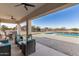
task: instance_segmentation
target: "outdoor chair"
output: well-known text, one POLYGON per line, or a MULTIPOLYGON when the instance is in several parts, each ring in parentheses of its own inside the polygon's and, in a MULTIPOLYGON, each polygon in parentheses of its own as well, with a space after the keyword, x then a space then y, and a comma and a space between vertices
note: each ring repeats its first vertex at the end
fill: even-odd
POLYGON ((34 39, 33 39, 29 41, 28 40, 27 44, 22 43, 22 51, 23 55, 27 55, 26 56, 31 54, 35 52, 36 48, 35 50, 36 43, 34 39))
POLYGON ((21 35, 16 35, 15 38, 15 44, 19 44, 17 43, 24 40, 23 39, 21 35))
POLYGON ((33 38, 32 40, 32 35, 29 35, 28 37, 29 41, 28 39, 26 43, 22 43, 22 47, 21 45, 22 49, 22 53, 27 56, 28 55, 29 55, 35 52, 36 48, 36 42, 33 38))

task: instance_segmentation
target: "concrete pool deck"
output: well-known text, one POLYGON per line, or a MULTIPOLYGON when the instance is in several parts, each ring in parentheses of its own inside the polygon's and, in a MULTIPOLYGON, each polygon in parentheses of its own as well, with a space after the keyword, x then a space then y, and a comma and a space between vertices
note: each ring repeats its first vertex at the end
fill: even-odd
POLYGON ((79 44, 79 38, 77 37, 69 37, 60 35, 52 34, 38 34, 36 35, 32 35, 35 37, 44 37, 52 39, 64 41, 72 43, 79 44))
POLYGON ((69 55, 79 56, 79 51, 78 53, 79 49, 79 38, 67 37, 62 36, 53 34, 39 34, 37 35, 33 35, 33 38, 37 40, 36 41, 47 46, 57 50, 66 54, 69 55))

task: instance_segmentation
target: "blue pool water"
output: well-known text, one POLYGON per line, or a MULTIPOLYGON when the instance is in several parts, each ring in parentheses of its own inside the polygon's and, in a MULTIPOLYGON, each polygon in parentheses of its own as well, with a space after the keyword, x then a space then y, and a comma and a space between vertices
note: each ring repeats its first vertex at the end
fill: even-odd
POLYGON ((58 35, 69 36, 76 36, 74 37, 79 36, 79 34, 75 33, 61 33, 58 35))
POLYGON ((78 37, 79 35, 79 33, 64 33, 60 32, 58 33, 54 33, 50 32, 52 33, 45 33, 48 34, 55 34, 59 35, 68 36, 78 37))

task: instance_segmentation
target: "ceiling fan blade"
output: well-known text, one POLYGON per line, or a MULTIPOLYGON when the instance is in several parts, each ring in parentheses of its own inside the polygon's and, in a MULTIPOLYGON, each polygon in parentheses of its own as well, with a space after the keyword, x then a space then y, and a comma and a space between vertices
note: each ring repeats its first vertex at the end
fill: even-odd
POLYGON ((27 10, 29 9, 25 6, 23 7, 27 10))
POLYGON ((16 5, 14 6, 16 7, 21 6, 23 4, 18 4, 16 5))
POLYGON ((35 7, 36 6, 28 3, 20 3, 22 4, 15 5, 15 7, 23 5, 26 10, 28 10, 27 6, 31 7, 35 7))
POLYGON ((28 3, 20 3, 23 5, 34 7, 36 6, 28 3))

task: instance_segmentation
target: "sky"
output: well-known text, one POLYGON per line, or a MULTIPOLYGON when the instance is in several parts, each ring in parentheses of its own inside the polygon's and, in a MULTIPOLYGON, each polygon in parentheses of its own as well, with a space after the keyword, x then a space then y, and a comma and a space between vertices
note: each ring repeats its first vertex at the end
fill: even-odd
POLYGON ((63 27, 70 28, 79 28, 79 4, 75 5, 75 6, 64 9, 63 10, 52 13, 45 16, 43 16, 39 18, 35 19, 32 21, 32 25, 36 26, 40 26, 41 28, 45 27, 54 28, 59 28, 63 27))

